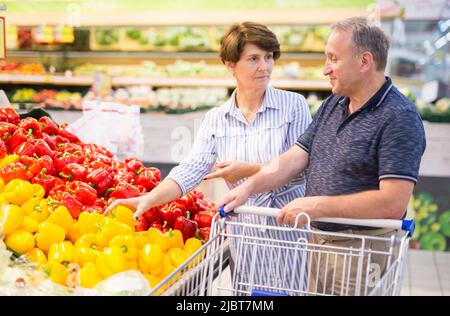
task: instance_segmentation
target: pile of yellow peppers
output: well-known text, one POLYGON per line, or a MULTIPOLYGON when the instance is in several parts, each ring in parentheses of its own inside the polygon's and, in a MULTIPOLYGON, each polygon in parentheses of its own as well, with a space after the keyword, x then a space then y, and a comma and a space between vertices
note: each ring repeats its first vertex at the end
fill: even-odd
POLYGON ((45 269, 52 281, 65 286, 92 288, 99 282, 117 273, 128 270, 137 270, 142 272, 152 288, 182 264, 203 245, 197 238, 189 238, 184 244, 181 232, 176 229, 163 233, 154 227, 146 231, 135 232, 136 222, 133 218, 133 211, 123 206, 118 206, 107 216, 97 213, 82 212, 76 222, 65 206, 55 206, 55 201, 44 197, 45 192, 42 186, 18 179, 13 179, 6 186, 0 178, 0 231, 8 248, 18 255, 24 255, 29 262, 37 263, 37 267, 45 269))

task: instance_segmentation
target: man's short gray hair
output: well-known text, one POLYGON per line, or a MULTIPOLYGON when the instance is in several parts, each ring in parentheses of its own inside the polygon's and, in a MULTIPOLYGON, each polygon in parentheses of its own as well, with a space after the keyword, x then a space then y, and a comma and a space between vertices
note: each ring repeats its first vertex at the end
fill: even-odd
POLYGON ((331 26, 332 30, 341 31, 352 31, 352 39, 359 52, 369 51, 373 56, 377 72, 385 69, 387 62, 387 58, 389 47, 389 40, 387 36, 380 27, 377 26, 370 23, 366 17, 352 17, 336 23, 331 26))

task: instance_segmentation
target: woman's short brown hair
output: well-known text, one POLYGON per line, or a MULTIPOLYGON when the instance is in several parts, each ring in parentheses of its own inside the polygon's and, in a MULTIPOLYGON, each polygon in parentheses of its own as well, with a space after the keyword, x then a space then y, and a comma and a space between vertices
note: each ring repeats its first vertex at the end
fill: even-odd
POLYGON ((226 61, 233 62, 239 61, 243 50, 246 44, 251 44, 255 45, 261 49, 273 53, 274 60, 277 60, 280 56, 280 45, 276 35, 265 26, 264 25, 252 22, 245 22, 239 23, 232 24, 222 37, 220 42, 221 46, 219 51, 220 57, 223 63, 226 61))

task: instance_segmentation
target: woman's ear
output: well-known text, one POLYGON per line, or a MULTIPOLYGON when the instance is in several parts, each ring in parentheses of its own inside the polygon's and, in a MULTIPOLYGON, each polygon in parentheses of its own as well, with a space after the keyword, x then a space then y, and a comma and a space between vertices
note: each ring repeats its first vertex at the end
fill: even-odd
POLYGON ((233 76, 235 75, 235 73, 234 69, 236 64, 234 62, 226 61, 225 60, 225 64, 228 69, 233 76))

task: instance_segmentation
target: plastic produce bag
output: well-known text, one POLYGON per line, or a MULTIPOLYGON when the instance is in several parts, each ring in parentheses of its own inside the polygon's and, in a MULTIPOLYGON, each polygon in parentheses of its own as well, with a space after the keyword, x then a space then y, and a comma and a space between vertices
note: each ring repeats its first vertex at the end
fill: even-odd
POLYGON ((135 156, 142 159, 144 148, 144 140, 140 118, 140 108, 135 105, 126 106, 118 103, 109 102, 87 101, 83 101, 83 114, 81 118, 74 122, 71 126, 70 131, 76 134, 83 142, 92 143, 103 146, 109 150, 115 155, 117 159, 122 160, 128 156, 135 156))

